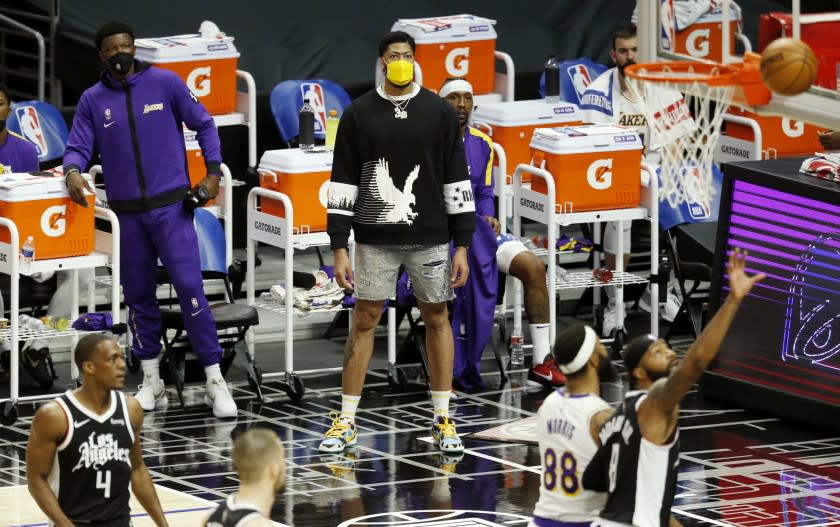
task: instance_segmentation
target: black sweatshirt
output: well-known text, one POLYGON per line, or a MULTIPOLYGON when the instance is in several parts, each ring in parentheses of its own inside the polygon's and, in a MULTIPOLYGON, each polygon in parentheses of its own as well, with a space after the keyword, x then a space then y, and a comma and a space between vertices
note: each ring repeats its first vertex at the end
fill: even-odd
POLYGON ((328 201, 328 229, 332 249, 347 248, 351 226, 357 242, 376 245, 441 244, 453 240, 456 246, 469 246, 475 226, 474 203, 456 113, 448 103, 428 90, 415 87, 414 96, 393 98, 403 109, 407 118, 398 118, 394 102, 385 98, 383 91, 372 90, 359 98, 346 108, 339 124, 336 140, 328 201))

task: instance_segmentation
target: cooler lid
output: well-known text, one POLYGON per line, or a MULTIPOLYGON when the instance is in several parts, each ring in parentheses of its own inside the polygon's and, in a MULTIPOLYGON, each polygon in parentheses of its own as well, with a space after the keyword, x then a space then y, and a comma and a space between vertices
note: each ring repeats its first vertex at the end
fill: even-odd
MULTIPOLYGON (((28 201, 40 199, 49 199, 69 196, 62 170, 51 170, 42 172, 28 173, 13 173, 0 175, 0 200, 9 202, 28 201)), ((93 178, 88 174, 82 175, 93 188, 93 178)))
POLYGON ((258 168, 261 169, 284 173, 305 173, 331 171, 333 156, 333 152, 325 149, 303 150, 296 148, 291 149, 266 150, 260 160, 258 168))
POLYGON ((204 39, 200 34, 184 34, 166 37, 135 39, 136 53, 136 58, 147 62, 156 63, 178 62, 190 60, 206 60, 230 58, 238 58, 239 54, 233 42, 235 37, 224 35, 204 39))
POLYGON ((555 103, 547 103, 544 99, 516 101, 494 103, 477 106, 473 114, 473 120, 491 125, 513 126, 536 125, 542 125, 548 123, 555 123, 559 124, 573 122, 582 122, 582 117, 576 104, 563 101, 555 103))
POLYGON ((418 44, 443 43, 448 42, 486 40, 495 40, 497 35, 493 26, 497 21, 468 14, 456 15, 430 18, 410 19, 399 19, 393 24, 391 31, 401 30, 410 34, 418 44))
POLYGON ((643 144, 641 138, 633 128, 610 124, 596 124, 592 125, 571 126, 551 128, 538 128, 534 130, 531 140, 530 145, 534 149, 553 154, 564 154, 587 153, 601 151, 643 150, 643 144))

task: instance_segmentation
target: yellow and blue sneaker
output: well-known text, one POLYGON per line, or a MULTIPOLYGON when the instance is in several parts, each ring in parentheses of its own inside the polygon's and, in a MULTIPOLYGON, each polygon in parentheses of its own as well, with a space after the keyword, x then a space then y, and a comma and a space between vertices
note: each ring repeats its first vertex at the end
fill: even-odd
POLYGON ((456 425, 449 417, 437 416, 431 427, 432 436, 440 451, 444 453, 463 453, 464 446, 456 431, 456 425))
POLYGON ((333 419, 332 425, 327 431, 324 438, 320 444, 318 450, 323 453, 341 453, 346 449, 355 445, 357 441, 357 433, 355 425, 348 421, 341 418, 339 412, 331 412, 329 417, 333 419))

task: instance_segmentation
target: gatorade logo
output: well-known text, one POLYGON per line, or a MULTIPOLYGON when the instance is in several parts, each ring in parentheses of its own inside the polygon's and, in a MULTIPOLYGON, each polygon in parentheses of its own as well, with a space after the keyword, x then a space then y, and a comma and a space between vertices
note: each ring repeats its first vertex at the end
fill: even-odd
POLYGON ((688 54, 694 57, 702 58, 709 56, 709 45, 710 29, 697 29, 688 35, 686 42, 686 46, 688 54))
POLYGON ((464 47, 462 48, 453 48, 447 55, 445 59, 445 68, 448 74, 457 77, 465 76, 468 72, 469 66, 469 62, 468 58, 469 54, 469 47, 464 47))
POLYGON ((42 231, 46 236, 55 238, 63 235, 66 231, 66 205, 56 205, 45 209, 41 216, 40 224, 42 231))
POLYGON ((782 130, 786 136, 793 138, 801 137, 805 131, 804 123, 802 121, 796 120, 789 118, 782 118, 781 121, 782 130))
POLYGON ((186 83, 193 94, 198 97, 203 97, 209 95, 211 91, 211 82, 210 78, 211 74, 211 67, 208 66, 204 67, 200 67, 193 70, 188 75, 186 83))
POLYGON ((319 190, 319 200, 323 207, 327 208, 329 193, 330 185, 330 181, 328 178, 321 186, 319 190))
POLYGON ((612 174, 611 170, 613 162, 613 158, 597 160, 590 165, 587 170, 587 182, 594 190, 604 190, 610 188, 612 181, 612 174))

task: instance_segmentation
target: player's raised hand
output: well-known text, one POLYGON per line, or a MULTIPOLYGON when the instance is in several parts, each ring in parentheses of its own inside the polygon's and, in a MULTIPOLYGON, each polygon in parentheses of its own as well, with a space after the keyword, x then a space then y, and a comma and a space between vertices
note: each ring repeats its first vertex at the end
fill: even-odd
POLYGON ((730 294, 735 300, 739 301, 748 295, 754 285, 765 278, 765 273, 760 273, 752 276, 748 276, 745 271, 745 266, 748 254, 746 250, 742 252, 739 248, 734 248, 730 255, 727 267, 727 271, 729 278, 730 294))

